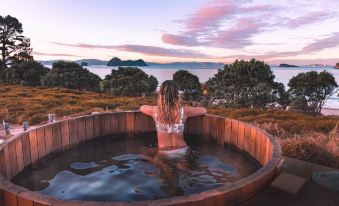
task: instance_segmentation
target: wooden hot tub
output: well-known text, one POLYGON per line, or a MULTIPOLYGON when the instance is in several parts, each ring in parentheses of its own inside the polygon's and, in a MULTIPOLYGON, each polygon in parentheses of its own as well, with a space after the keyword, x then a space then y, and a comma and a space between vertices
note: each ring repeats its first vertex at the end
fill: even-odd
POLYGON ((12 137, 3 143, 0 147, 0 206, 67 206, 84 205, 88 206, 119 205, 232 205, 242 202, 263 191, 278 174, 283 160, 279 143, 275 138, 257 127, 232 119, 210 115, 187 119, 185 134, 201 137, 201 141, 211 141, 218 144, 231 147, 256 159, 262 166, 259 170, 248 176, 228 185, 195 194, 151 201, 121 202, 89 202, 61 200, 22 188, 10 182, 11 178, 27 167, 44 160, 46 156, 75 145, 96 138, 117 135, 129 138, 143 134, 155 132, 155 127, 152 119, 137 111, 105 113, 79 117, 47 124, 12 137))

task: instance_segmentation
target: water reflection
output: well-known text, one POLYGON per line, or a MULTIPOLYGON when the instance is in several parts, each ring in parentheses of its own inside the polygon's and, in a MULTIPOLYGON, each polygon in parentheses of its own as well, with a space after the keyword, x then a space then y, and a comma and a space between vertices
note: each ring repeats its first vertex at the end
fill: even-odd
POLYGON ((255 171, 258 167, 239 154, 225 149, 222 147, 206 143, 194 145, 183 156, 174 158, 167 156, 157 148, 144 146, 155 143, 155 137, 126 140, 114 140, 108 139, 92 142, 55 155, 47 160, 36 165, 32 168, 23 172, 13 179, 15 183, 31 190, 39 191, 44 194, 51 195, 58 198, 68 200, 72 199, 81 200, 106 201, 130 201, 156 199, 181 195, 185 195, 199 192, 220 186, 226 183, 234 181, 255 171))

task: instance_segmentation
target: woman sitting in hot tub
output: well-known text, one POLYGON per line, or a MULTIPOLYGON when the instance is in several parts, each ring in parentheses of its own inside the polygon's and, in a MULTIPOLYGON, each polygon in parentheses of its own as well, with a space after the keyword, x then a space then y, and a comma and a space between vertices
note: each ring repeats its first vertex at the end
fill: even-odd
POLYGON ((186 119, 190 117, 199 116, 206 114, 206 109, 202 107, 181 106, 179 102, 179 87, 174 81, 170 80, 166 80, 161 85, 158 97, 158 106, 152 106, 144 105, 140 107, 140 111, 145 114, 153 117, 156 125, 158 145, 159 149, 169 155, 174 154, 178 155, 181 154, 185 154, 188 148, 183 136, 184 126, 186 119))

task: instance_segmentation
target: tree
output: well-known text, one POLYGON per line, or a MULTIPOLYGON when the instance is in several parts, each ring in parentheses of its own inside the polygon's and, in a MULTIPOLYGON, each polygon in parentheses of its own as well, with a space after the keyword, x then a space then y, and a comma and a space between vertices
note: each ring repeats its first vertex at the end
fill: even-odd
POLYGON ((263 62, 252 59, 251 61, 237 60, 232 64, 228 65, 225 65, 223 70, 219 69, 217 74, 206 82, 208 93, 208 97, 211 102, 217 104, 223 104, 228 107, 243 107, 266 108, 268 103, 281 102, 284 98, 286 102, 286 95, 284 85, 274 81, 275 76, 271 70, 270 66, 263 62))
POLYGON ((19 84, 27 86, 41 86, 41 78, 47 74, 49 70, 49 69, 45 67, 41 64, 35 61, 22 61, 24 62, 19 62, 4 70, 4 78, 0 80, 2 83, 9 84, 19 84))
POLYGON ((152 75, 150 75, 149 80, 150 87, 149 89, 149 93, 156 91, 158 84, 158 80, 152 75))
POLYGON ((289 80, 288 86, 290 87, 289 91, 291 98, 291 109, 302 112, 307 113, 313 114, 318 116, 321 112, 321 110, 325 103, 328 98, 335 93, 338 86, 332 74, 326 71, 323 71, 319 73, 315 71, 312 71, 304 73, 300 73, 296 76, 289 80))
POLYGON ((8 65, 13 62, 18 60, 31 59, 30 53, 32 49, 30 47, 30 39, 22 35, 23 32, 22 25, 16 18, 9 15, 4 17, 0 15, 0 49, 1 53, 0 66, 0 72, 3 72, 8 65))
POLYGON ((101 88, 103 92, 111 93, 114 96, 140 96, 144 94, 149 94, 155 91, 157 87, 158 83, 157 79, 153 76, 148 76, 145 72, 138 68, 134 67, 118 67, 117 71, 113 69, 112 70, 110 75, 106 75, 105 79, 101 83, 101 88))
POLYGON ((201 87, 201 85, 197 76, 185 70, 180 70, 174 73, 173 75, 173 79, 178 85, 181 91, 183 92, 184 100, 193 100, 195 101, 200 100, 202 92, 201 87))
POLYGON ((100 82, 101 80, 99 76, 90 72, 78 64, 73 62, 58 61, 58 62, 53 63, 52 68, 41 80, 42 86, 47 87, 60 87, 85 91, 91 91, 100 92, 100 82))

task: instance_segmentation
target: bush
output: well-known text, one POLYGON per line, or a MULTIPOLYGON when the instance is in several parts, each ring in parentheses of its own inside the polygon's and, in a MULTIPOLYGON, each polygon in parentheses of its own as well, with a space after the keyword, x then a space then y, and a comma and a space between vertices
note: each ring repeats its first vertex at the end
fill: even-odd
POLYGON ((104 80, 101 83, 101 88, 103 92, 109 93, 115 96, 140 96, 144 94, 149 94, 155 91, 157 87, 158 83, 157 79, 152 76, 148 76, 145 72, 138 68, 134 67, 118 67, 117 71, 113 69, 112 70, 111 74, 106 76, 104 80))
POLYGON ((199 78, 195 75, 185 70, 180 70, 174 73, 173 75, 173 79, 178 85, 180 89, 183 93, 184 100, 188 101, 190 100, 197 101, 201 99, 202 91, 201 86, 199 80, 199 78))
POLYGON ((25 62, 19 62, 4 70, 3 79, 1 79, 1 82, 5 84, 18 84, 26 86, 41 86, 41 81, 42 77, 46 75, 48 73, 49 69, 45 67, 41 64, 35 61, 29 61, 25 62))
POLYGON ((274 81, 275 76, 271 70, 270 66, 263 62, 252 59, 251 61, 237 60, 232 65, 225 65, 223 70, 219 70, 217 74, 206 82, 209 98, 211 103, 222 104, 227 107, 244 107, 267 108, 268 103, 278 102, 285 103, 287 97, 283 84, 274 81))
POLYGON ((101 80, 99 76, 90 72, 86 69, 76 63, 72 62, 58 61, 60 62, 53 63, 52 69, 48 72, 46 76, 42 78, 42 86, 47 87, 60 87, 64 88, 80 90, 85 91, 93 91, 100 92, 100 82, 101 80))
POLYGON ((296 76, 289 80, 288 86, 290 87, 289 92, 292 100, 291 105, 291 109, 297 111, 315 115, 319 115, 324 104, 329 97, 334 94, 338 86, 333 75, 326 71, 323 71, 319 73, 315 71, 312 71, 304 73, 300 73, 296 76))

